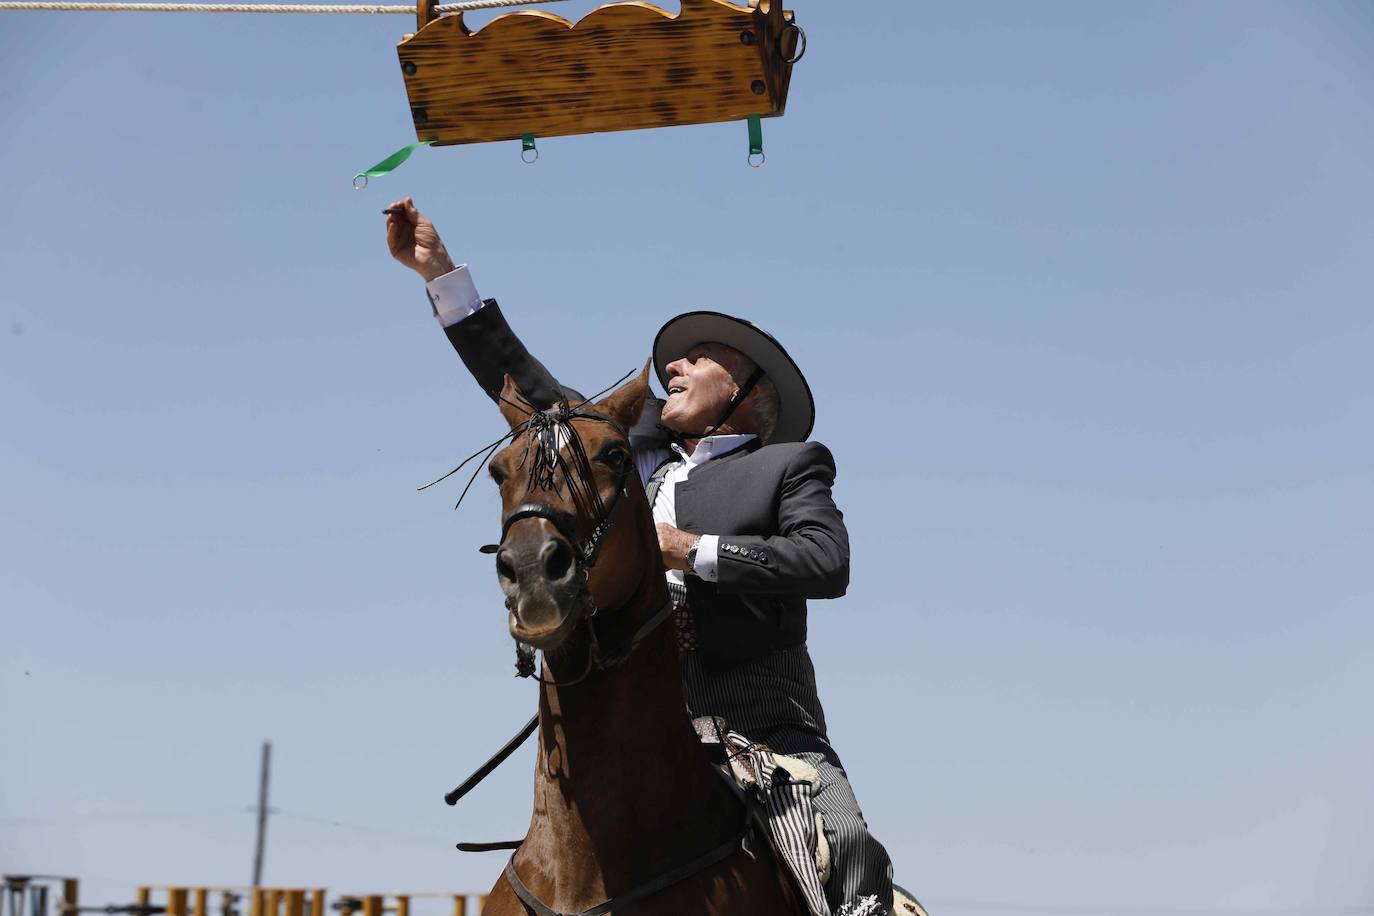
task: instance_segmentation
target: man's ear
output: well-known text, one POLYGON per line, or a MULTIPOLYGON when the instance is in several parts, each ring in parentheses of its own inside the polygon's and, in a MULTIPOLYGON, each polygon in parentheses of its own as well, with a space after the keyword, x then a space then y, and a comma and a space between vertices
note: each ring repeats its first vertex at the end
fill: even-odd
POLYGON ((498 403, 499 409, 512 429, 526 422, 533 412, 527 401, 512 377, 507 373, 504 378, 504 384, 498 403))
POLYGON ((650 359, 639 376, 608 396, 596 405, 598 409, 612 417, 628 431, 638 422, 649 392, 649 375, 653 360, 650 359))

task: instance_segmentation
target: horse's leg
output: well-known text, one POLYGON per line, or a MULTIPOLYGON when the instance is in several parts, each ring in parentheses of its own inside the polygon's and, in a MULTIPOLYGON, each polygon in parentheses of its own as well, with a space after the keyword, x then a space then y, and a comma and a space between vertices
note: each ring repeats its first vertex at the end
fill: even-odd
POLYGON ((481 911, 480 916, 526 916, 527 911, 502 874, 486 899, 485 904, 481 911))

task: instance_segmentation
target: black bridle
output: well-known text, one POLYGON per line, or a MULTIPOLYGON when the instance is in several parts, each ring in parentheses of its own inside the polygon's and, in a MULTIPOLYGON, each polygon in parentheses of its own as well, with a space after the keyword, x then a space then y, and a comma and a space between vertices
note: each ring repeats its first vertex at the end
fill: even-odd
MULTIPOLYGON (((544 685, 568 687, 581 683, 594 671, 617 666, 629 658, 640 643, 672 615, 671 599, 631 635, 606 652, 592 620, 597 611, 586 582, 624 506, 628 504, 628 486, 635 467, 629 461, 622 470, 611 506, 605 507, 595 484, 592 468, 572 420, 580 418, 608 423, 628 443, 629 437, 624 427, 608 415, 587 408, 587 400, 573 407, 565 403, 543 412, 531 405, 511 405, 530 412, 530 418, 422 490, 450 477, 479 456, 485 456, 460 496, 459 506, 480 469, 502 444, 526 436, 527 444, 519 466, 524 468, 531 459, 538 463, 527 484, 527 495, 538 489, 559 490, 557 470, 562 469, 575 503, 593 504, 599 520, 586 540, 580 540, 573 515, 532 499, 507 512, 502 522, 502 544, 513 526, 523 520, 538 518, 549 522, 573 545, 584 597, 583 616, 577 625, 587 622, 590 644, 586 668, 578 678, 564 683, 537 677, 533 647, 517 642, 517 677, 534 678, 544 685), (569 459, 562 456, 563 439, 570 448, 569 459)), ((447 804, 453 807, 531 737, 539 722, 536 714, 516 736, 474 774, 444 797, 447 804)), ((485 850, 488 844, 459 844, 469 851, 485 850)), ((481 553, 496 554, 501 544, 482 546, 481 553)), ((492 848, 514 848, 519 843, 497 843, 492 848)))
MULTIPOLYGON (((586 667, 576 679, 562 682, 538 676, 534 647, 516 641, 516 676, 533 679, 549 686, 571 687, 584 681, 596 670, 605 670, 621 663, 630 656, 641 641, 672 615, 670 601, 632 634, 605 652, 602 648, 602 638, 593 621, 598 610, 587 583, 602 550, 629 499, 628 487, 635 470, 632 460, 627 457, 616 484, 611 504, 607 507, 596 484, 594 468, 573 421, 579 419, 606 423, 628 444, 629 434, 617 420, 582 403, 574 407, 565 403, 546 410, 535 410, 525 422, 511 431, 512 442, 524 437, 525 449, 518 466, 529 471, 526 486, 527 500, 507 513, 502 522, 501 545, 518 522, 538 518, 551 524, 572 546, 583 599, 577 626, 588 625, 589 646, 586 667), (566 486, 578 514, 598 520, 585 540, 578 533, 576 520, 571 514, 533 498, 538 491, 559 492, 566 486)), ((482 552, 495 555, 501 548, 500 544, 483 547, 482 552)))

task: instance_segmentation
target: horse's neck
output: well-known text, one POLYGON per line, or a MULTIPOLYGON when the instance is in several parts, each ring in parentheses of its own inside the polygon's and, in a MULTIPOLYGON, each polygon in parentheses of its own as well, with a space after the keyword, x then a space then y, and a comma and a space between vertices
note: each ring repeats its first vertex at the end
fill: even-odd
MULTIPOLYGON (((534 818, 530 830, 531 856, 548 870, 546 876, 564 906, 589 906, 610 895, 622 893, 724 841, 739 824, 741 816, 719 777, 712 771, 687 717, 674 635, 668 623, 650 635, 627 661, 570 688, 541 688, 540 754, 537 767, 534 818)), ((559 669, 578 669, 586 645, 578 645, 560 656, 559 669)), ((574 678, 580 671, 558 670, 557 677, 574 678)), ((651 595, 663 595, 661 584, 651 595)))

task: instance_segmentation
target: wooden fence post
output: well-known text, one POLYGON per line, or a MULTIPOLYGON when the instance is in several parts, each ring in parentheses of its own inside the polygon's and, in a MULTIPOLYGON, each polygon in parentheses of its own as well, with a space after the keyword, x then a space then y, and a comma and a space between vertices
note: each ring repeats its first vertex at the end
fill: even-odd
POLYGON ((78 916, 77 911, 79 904, 79 881, 73 878, 63 880, 63 901, 62 912, 63 916, 78 916))

